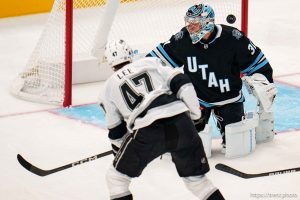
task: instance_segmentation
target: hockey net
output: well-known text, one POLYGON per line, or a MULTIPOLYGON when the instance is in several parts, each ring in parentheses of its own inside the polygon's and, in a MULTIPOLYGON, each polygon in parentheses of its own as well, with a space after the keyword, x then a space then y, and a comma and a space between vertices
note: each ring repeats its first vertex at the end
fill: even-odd
POLYGON ((106 64, 102 62, 103 48, 107 40, 114 39, 123 39, 135 49, 138 49, 140 53, 146 53, 150 51, 159 43, 167 40, 184 26, 184 17, 185 13, 190 6, 201 2, 210 4, 216 12, 216 23, 219 23, 234 26, 247 32, 247 20, 245 19, 247 15, 247 0, 134 0, 110 0, 106 1, 102 0, 73 0, 72 9, 71 15, 66 7, 72 0, 55 0, 53 7, 45 27, 33 52, 25 68, 17 77, 12 84, 11 91, 15 96, 28 100, 46 103, 58 104, 66 106, 70 105, 71 85, 72 75, 73 73, 73 84, 105 80, 112 72, 106 64), (229 15, 234 15, 236 19, 234 23, 229 24, 227 20, 229 15), (65 70, 72 66, 73 62, 73 70, 65 70), (73 26, 70 28, 71 25, 70 18, 73 22, 73 26), (73 41, 69 38, 71 32, 73 41), (71 65, 67 60, 71 61, 71 65))

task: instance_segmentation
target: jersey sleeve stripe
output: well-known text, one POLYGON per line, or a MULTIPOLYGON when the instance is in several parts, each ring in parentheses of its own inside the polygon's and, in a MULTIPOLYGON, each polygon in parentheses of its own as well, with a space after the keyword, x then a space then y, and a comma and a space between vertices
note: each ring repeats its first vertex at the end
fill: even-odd
POLYGON ((241 91, 240 91, 238 96, 237 96, 233 98, 218 102, 209 103, 199 98, 198 99, 200 105, 205 107, 208 108, 216 106, 220 106, 225 105, 231 103, 240 102, 244 102, 245 99, 241 91))
POLYGON ((264 55, 261 51, 260 53, 252 64, 244 70, 240 72, 244 73, 243 74, 248 72, 252 70, 252 69, 260 60, 264 55))
POLYGON ((245 98, 243 94, 240 99, 237 101, 235 102, 244 102, 245 100, 245 98))
POLYGON ((170 83, 171 85, 171 82, 175 76, 179 75, 177 74, 183 74, 179 71, 175 71, 174 69, 174 73, 168 78, 167 82, 167 86, 170 88, 171 88, 170 83))
POLYGON ((205 107, 208 108, 215 106, 214 105, 206 102, 198 98, 199 103, 200 105, 205 107))
POLYGON ((161 45, 158 45, 157 48, 168 61, 173 67, 179 67, 179 65, 171 59, 167 52, 165 51, 161 45))
POLYGON ((191 83, 190 79, 185 75, 181 73, 173 77, 171 81, 170 80, 170 85, 171 91, 175 94, 177 94, 181 87, 185 85, 186 84, 191 83))
POLYGON ((152 51, 156 56, 157 57, 161 59, 164 63, 169 65, 173 67, 174 68, 172 64, 167 60, 165 58, 159 51, 160 50, 156 49, 152 51))
POLYGON ((150 54, 152 57, 158 57, 154 51, 151 51, 150 54))
POLYGON ((163 106, 168 106, 168 104, 171 104, 178 101, 177 97, 173 94, 162 94, 154 99, 142 112, 138 114, 136 118, 142 118, 149 114, 149 111, 160 107, 163 106))
POLYGON ((177 93, 177 97, 181 97, 181 94, 183 90, 185 90, 186 87, 193 87, 193 84, 191 83, 187 83, 183 85, 179 88, 179 89, 177 93))
POLYGON ((264 61, 259 64, 249 72, 248 71, 247 75, 251 75, 252 74, 256 71, 265 66, 268 62, 268 61, 266 58, 264 61))

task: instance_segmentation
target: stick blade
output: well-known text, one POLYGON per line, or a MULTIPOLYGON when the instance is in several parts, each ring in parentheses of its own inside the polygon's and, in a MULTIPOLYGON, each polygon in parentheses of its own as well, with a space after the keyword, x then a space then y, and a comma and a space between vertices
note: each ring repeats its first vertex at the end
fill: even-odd
POLYGON ((17 159, 20 164, 21 165, 26 169, 32 173, 33 173, 40 176, 45 176, 49 174, 47 171, 40 169, 34 166, 26 160, 19 154, 17 154, 17 159))
POLYGON ((216 165, 215 168, 221 171, 237 176, 243 178, 252 178, 252 176, 248 174, 246 174, 235 169, 223 164, 220 163, 216 165))
POLYGON ((17 159, 20 164, 26 169, 29 171, 30 171, 31 165, 31 164, 27 161, 19 154, 17 154, 17 159))

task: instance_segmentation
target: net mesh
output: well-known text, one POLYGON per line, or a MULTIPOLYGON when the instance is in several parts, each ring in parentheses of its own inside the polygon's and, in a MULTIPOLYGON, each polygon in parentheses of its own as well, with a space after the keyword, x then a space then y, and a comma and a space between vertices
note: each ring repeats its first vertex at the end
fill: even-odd
MULTIPOLYGON (((215 11, 216 17, 216 23, 225 24, 241 28, 241 0, 205 0, 201 1, 197 0, 122 0, 116 12, 116 15, 106 14, 106 7, 109 11, 109 3, 103 0, 73 0, 73 59, 78 60, 91 57, 95 57, 98 61, 99 66, 101 67, 103 48, 107 40, 117 39, 122 38, 135 49, 138 49, 140 53, 147 53, 159 43, 167 40, 184 26, 184 14, 190 6, 202 2, 211 5, 215 11), (228 24, 226 18, 230 13, 236 17, 235 24, 228 24)), ((65 57, 65 15, 66 0, 56 0, 54 4, 46 25, 34 50, 25 68, 18 76, 12 85, 11 90, 13 94, 26 100, 48 103, 60 104, 64 101, 65 57)), ((112 2, 118 2, 114 0, 112 2)))

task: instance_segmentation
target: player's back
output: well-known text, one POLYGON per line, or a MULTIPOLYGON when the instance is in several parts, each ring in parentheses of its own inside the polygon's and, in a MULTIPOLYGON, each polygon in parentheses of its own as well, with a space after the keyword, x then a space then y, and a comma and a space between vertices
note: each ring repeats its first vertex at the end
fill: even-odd
MULTIPOLYGON (((160 60, 156 58, 142 58, 125 66, 114 73, 109 79, 106 84, 106 91, 105 97, 110 99, 118 109, 120 113, 129 124, 133 124, 135 119, 140 116, 141 113, 153 105, 153 101, 156 100, 154 107, 170 103, 176 101, 176 108, 178 109, 175 114, 182 112, 187 110, 186 106, 176 98, 176 95, 169 95, 172 93, 168 85, 171 78, 179 72, 167 66, 163 66, 160 60)), ((166 105, 166 111, 170 109, 166 105)), ((172 117, 173 112, 169 113, 172 117)))

